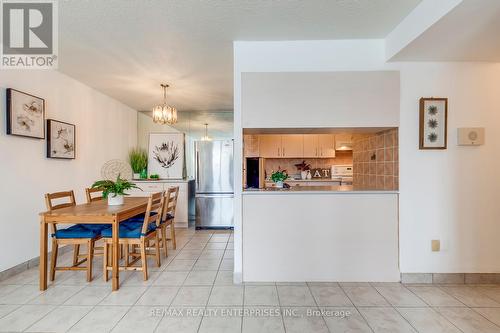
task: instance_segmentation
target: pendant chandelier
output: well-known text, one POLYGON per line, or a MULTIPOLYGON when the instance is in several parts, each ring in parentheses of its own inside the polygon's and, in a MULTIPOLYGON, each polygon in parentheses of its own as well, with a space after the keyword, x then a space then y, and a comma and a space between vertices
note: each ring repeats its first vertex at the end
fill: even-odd
POLYGON ((203 141, 209 141, 211 140, 209 136, 208 135, 208 123, 206 123, 204 124, 205 128, 205 135, 200 139, 203 141))
POLYGON ((169 86, 168 84, 161 84, 163 91, 163 103, 154 107, 153 110, 153 122, 163 125, 167 124, 171 125, 177 123, 177 109, 167 104, 166 91, 169 86))

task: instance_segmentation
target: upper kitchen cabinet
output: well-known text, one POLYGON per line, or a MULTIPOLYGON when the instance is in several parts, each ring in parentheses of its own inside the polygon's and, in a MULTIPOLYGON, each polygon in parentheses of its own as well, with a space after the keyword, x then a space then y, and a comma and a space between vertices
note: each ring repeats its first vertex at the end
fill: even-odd
POLYGON ((269 158, 277 158, 281 157, 281 148, 282 140, 281 135, 259 135, 259 147, 260 157, 269 158))
POLYGON ((335 135, 331 134, 319 134, 318 137, 318 153, 317 157, 324 158, 334 158, 335 156, 335 135))
POLYGON ((290 158, 303 157, 303 135, 282 135, 281 138, 282 142, 281 157, 288 157, 290 158))
POLYGON ((319 148, 318 150, 319 143, 318 139, 319 141, 318 135, 311 134, 309 135, 304 135, 303 138, 303 157, 306 158, 317 158, 319 155, 319 148))
POLYGON ((244 140, 244 156, 247 157, 259 157, 259 136, 257 135, 244 135, 243 142, 244 140))
POLYGON ((335 149, 338 150, 345 151, 352 150, 352 135, 350 134, 339 134, 335 136, 335 149))

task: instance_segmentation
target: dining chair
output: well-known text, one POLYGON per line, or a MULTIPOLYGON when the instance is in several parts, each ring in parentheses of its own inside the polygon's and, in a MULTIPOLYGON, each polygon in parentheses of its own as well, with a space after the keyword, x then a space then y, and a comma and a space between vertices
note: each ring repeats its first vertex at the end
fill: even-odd
POLYGON ((103 189, 101 188, 87 188, 85 189, 86 195, 87 203, 90 203, 102 200, 103 198, 103 194, 102 196, 103 189))
MULTIPOLYGON (((160 256, 159 239, 157 230, 160 224, 161 212, 162 214, 165 199, 164 192, 159 192, 150 195, 148 202, 146 211, 142 222, 138 222, 134 220, 125 221, 119 224, 119 244, 124 245, 125 251, 125 261, 124 266, 119 266, 119 270, 124 270, 143 271, 143 275, 145 282, 148 278, 147 261, 147 256, 155 256, 157 267, 161 266, 160 256), (151 247, 150 241, 154 241, 154 253, 147 252, 151 247), (133 265, 140 260, 141 266, 133 265), (139 248, 139 253, 135 251, 139 248)), ((112 269, 108 262, 111 262, 109 253, 112 243, 112 228, 108 228, 102 231, 102 235, 104 239, 103 274, 104 280, 108 282, 108 271, 112 269)))
MULTIPOLYGON (((64 229, 58 229, 56 223, 50 223, 52 239, 52 250, 50 270, 50 280, 55 281, 55 271, 78 270, 87 270, 87 280, 89 283, 92 279, 92 264, 94 252, 94 245, 96 240, 100 239, 100 235, 101 229, 93 227, 89 228, 87 224, 76 224, 64 229), (74 245, 73 266, 57 266, 58 249, 60 245, 74 245), (87 245, 87 254, 79 254, 80 245, 87 245), (87 266, 81 266, 85 261, 87 266), (84 258, 80 260, 81 256, 84 258)), ((55 210, 77 205, 73 191, 65 191, 63 192, 49 193, 45 194, 46 205, 48 210, 55 210)))
POLYGON ((176 239, 174 223, 175 221, 175 214, 176 208, 179 192, 179 187, 177 186, 175 187, 171 187, 167 190, 165 198, 164 211, 163 209, 162 218, 160 224, 160 228, 161 234, 160 243, 164 250, 165 256, 167 256, 167 241, 170 240, 172 241, 172 246, 175 251, 176 247, 176 239), (167 238, 167 227, 170 226, 170 238, 167 238))

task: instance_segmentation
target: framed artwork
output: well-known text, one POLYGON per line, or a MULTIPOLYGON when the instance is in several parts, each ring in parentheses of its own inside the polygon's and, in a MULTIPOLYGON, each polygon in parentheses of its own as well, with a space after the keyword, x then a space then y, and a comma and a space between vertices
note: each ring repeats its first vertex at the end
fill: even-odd
POLYGON ((182 179, 184 176, 185 161, 184 150, 184 133, 150 133, 148 155, 148 174, 158 174, 163 179, 182 179))
POLYGON ((47 158, 68 159, 75 159, 75 150, 76 142, 75 129, 76 131, 75 125, 51 119, 47 119, 47 158))
POLYGON ((7 103, 7 134, 40 139, 45 139, 45 100, 41 98, 10 88, 6 89, 7 103))
POLYGON ((419 134, 419 149, 447 149, 447 114, 448 98, 420 98, 420 111, 419 134))

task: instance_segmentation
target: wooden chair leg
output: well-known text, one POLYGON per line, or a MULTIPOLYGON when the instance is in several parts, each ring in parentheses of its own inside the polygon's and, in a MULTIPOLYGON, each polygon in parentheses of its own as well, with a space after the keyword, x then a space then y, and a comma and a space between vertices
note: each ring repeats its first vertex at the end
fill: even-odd
POLYGON ((91 282, 92 278, 92 269, 94 245, 94 241, 93 240, 89 240, 87 244, 87 282, 91 282))
POLYGON ((158 232, 155 232, 155 254, 157 267, 161 267, 160 251, 159 240, 159 236, 158 232))
POLYGON ((73 261, 73 266, 76 266, 79 260, 78 258, 79 256, 80 245, 78 244, 76 244, 75 246, 74 244, 73 261))
POLYGON ((125 244, 124 246, 125 252, 125 266, 129 267, 129 261, 130 251, 129 244, 125 244))
POLYGON ((148 279, 147 263, 146 250, 146 245, 144 240, 142 240, 140 246, 141 257, 141 261, 143 273, 143 277, 144 281, 147 281, 148 279))
POLYGON ((172 222, 170 226, 171 234, 171 238, 174 251, 176 248, 176 238, 175 233, 174 222, 172 222))
POLYGON ((109 255, 109 249, 108 244, 105 240, 103 246, 103 278, 106 283, 108 280, 108 270, 107 270, 109 255))
POLYGON ((50 274, 50 281, 54 281, 55 279, 55 271, 57 262, 58 252, 58 244, 56 239, 54 237, 52 240, 52 253, 51 257, 50 274))
POLYGON ((164 252, 166 258, 168 256, 167 245, 167 236, 166 238, 167 231, 165 226, 163 227, 161 227, 161 239, 162 245, 164 252))

